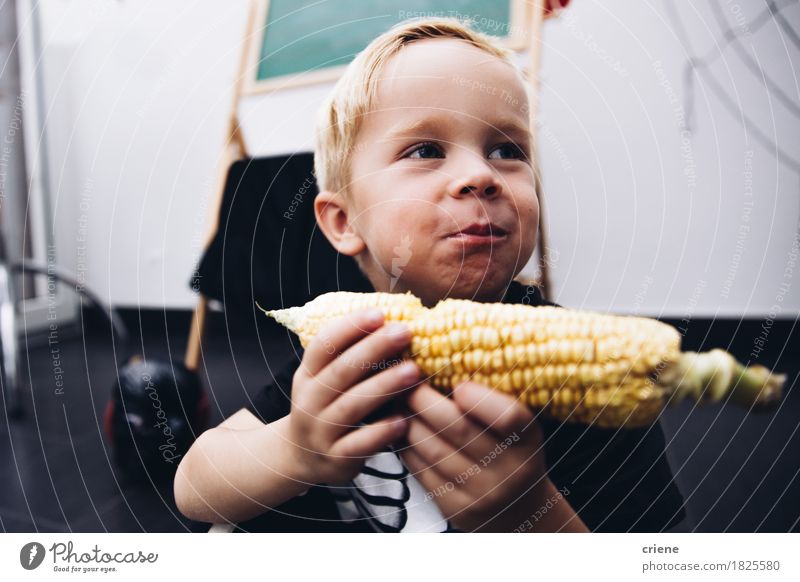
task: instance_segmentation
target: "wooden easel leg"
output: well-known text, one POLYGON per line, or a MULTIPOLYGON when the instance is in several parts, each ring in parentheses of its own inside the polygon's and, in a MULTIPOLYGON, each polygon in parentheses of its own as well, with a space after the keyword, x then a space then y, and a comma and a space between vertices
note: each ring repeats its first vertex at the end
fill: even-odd
MULTIPOLYGON (((237 75, 231 101, 227 139, 219 158, 215 185, 216 201, 209 207, 210 215, 205 244, 206 249, 217 231, 220 212, 227 174, 233 162, 247 155, 247 148, 238 121, 238 106, 248 72, 247 61, 254 35, 259 28, 255 18, 259 3, 251 0, 237 75)), ((205 330, 208 310, 208 299, 201 294, 194 310, 184 362, 188 370, 195 371, 199 369, 202 356, 202 341, 205 330)))
MULTIPOLYGON (((551 290, 549 260, 547 245, 547 239, 546 222, 544 219, 544 204, 541 180, 539 171, 536 169, 535 187, 539 203, 539 222, 537 236, 537 247, 539 250, 540 261, 539 270, 540 272, 539 285, 542 295, 545 300, 551 300, 551 290)), ((538 154, 534 159, 538 169, 539 158, 538 154)))
MULTIPOLYGON (((530 107, 530 120, 531 128, 535 128, 539 109, 539 72, 541 64, 541 38, 545 14, 545 7, 544 0, 527 0, 526 4, 529 22, 528 31, 530 40, 529 45, 529 59, 528 78, 532 88, 531 94, 532 100, 530 107)), ((540 278, 538 283, 544 299, 549 300, 551 295, 550 280, 547 247, 547 231, 544 216, 543 183, 542 183, 539 151, 537 135, 534 135, 533 154, 535 189, 540 208, 537 242, 540 258, 540 278)))
POLYGON ((208 310, 208 300, 202 296, 199 299, 193 314, 190 331, 184 362, 185 365, 188 370, 196 372, 199 368, 202 355, 202 341, 206 324, 206 317, 208 310))

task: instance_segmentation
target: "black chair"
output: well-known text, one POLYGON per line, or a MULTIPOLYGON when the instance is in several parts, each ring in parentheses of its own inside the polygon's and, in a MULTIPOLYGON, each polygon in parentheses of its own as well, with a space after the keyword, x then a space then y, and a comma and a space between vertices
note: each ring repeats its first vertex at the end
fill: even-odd
POLYGON ((312 202, 318 192, 313 172, 313 153, 301 153, 285 156, 245 159, 233 163, 228 172, 219 205, 218 226, 188 284, 200 294, 188 342, 185 363, 188 370, 198 370, 209 300, 219 301, 225 313, 227 326, 241 335, 256 338, 263 337, 275 323, 261 313, 256 304, 265 309, 302 305, 320 294, 335 290, 372 291, 370 283, 361 273, 353 258, 339 254, 316 226, 312 202))
POLYGON ((221 302, 228 316, 236 320, 250 319, 256 312, 255 302, 268 309, 302 304, 322 293, 335 290, 372 291, 371 287, 351 257, 339 255, 316 226, 312 203, 318 191, 313 172, 313 153, 303 153, 286 156, 240 160, 232 165, 228 173, 221 204, 217 232, 205 252, 190 284, 205 297, 221 302))

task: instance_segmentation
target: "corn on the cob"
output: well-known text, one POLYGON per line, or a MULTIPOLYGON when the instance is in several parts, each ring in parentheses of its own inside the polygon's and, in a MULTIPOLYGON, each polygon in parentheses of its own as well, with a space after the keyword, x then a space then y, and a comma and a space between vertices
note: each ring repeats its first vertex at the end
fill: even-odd
POLYGON ((387 320, 407 322, 413 334, 410 348, 403 356, 414 360, 432 385, 446 391, 469 379, 515 395, 534 408, 560 420, 582 422, 604 427, 636 427, 654 422, 665 405, 688 397, 700 402, 729 399, 749 407, 766 407, 780 398, 785 376, 772 374, 763 366, 744 367, 722 349, 704 353, 680 352, 680 335, 673 327, 649 318, 607 315, 552 307, 482 303, 447 298, 428 310, 411 294, 333 292, 320 296, 302 307, 264 312, 299 335, 305 347, 324 323, 350 312, 372 306, 383 310, 387 320))
POLYGON ((379 308, 384 314, 385 322, 397 321, 408 322, 425 309, 419 298, 409 293, 403 294, 381 293, 334 292, 321 295, 304 305, 275 311, 265 311, 267 314, 299 336, 302 346, 307 347, 311 340, 326 323, 356 311, 371 308, 379 308))

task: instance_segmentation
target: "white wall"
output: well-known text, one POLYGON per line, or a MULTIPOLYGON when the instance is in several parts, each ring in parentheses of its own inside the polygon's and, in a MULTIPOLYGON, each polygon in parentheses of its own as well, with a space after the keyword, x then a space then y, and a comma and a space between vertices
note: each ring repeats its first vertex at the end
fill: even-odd
MULTIPOLYGON (((540 129, 555 296, 560 303, 572 307, 666 315, 736 315, 796 317, 800 310, 800 271, 796 272, 800 182, 800 120, 764 86, 764 78, 773 79, 791 99, 800 104, 800 91, 795 74, 800 54, 772 21, 755 31, 761 0, 713 3, 697 8, 681 3, 676 9, 688 30, 689 45, 681 40, 664 1, 580 0, 560 20, 546 24, 540 129), (763 67, 765 78, 750 74, 731 45, 697 78, 692 128, 682 132, 685 62, 713 49, 722 29, 709 11, 714 4, 723 20, 739 25, 741 47, 763 67), (714 78, 740 111, 729 112, 708 84, 714 78), (764 145, 741 123, 742 111, 752 118, 770 145, 764 145), (778 160, 774 144, 785 154, 778 160)), ((194 303, 186 283, 201 250, 216 158, 223 142, 230 83, 236 68, 246 2, 180 1, 165 3, 56 2, 45 6, 45 30, 50 42, 47 92, 62 116, 50 120, 51 133, 61 134, 51 163, 69 160, 70 174, 58 204, 76 207, 90 183, 88 284, 119 305, 190 307, 194 303)), ((314 112, 331 85, 326 84, 247 98, 239 105, 246 140, 253 155, 265 155, 310 149, 314 112)), ((784 13, 796 29, 800 20, 800 8, 795 4, 784 13)), ((57 227, 75 229, 74 218, 57 227)))
MULTIPOLYGON (((710 10, 716 6, 722 19, 733 23, 742 9, 748 25, 763 7, 763 1, 701 3, 699 12, 688 3, 671 3, 689 30, 690 46, 684 46, 663 2, 580 1, 546 32, 542 118, 552 140, 542 137, 544 176, 553 246, 559 251, 553 278, 558 298, 565 304, 595 309, 638 310, 645 313, 721 315, 747 313, 758 317, 772 312, 795 317, 800 309, 800 270, 790 265, 792 256, 797 261, 800 161, 793 166, 778 162, 774 152, 758 143, 752 131, 743 130, 741 113, 751 116, 769 139, 800 160, 800 119, 777 102, 773 91, 765 91, 763 79, 749 73, 731 47, 696 79, 695 112, 691 131, 683 134, 684 67, 689 57, 713 51, 721 30, 710 10), (708 86, 714 78, 738 104, 740 112, 732 115, 708 86), (751 174, 752 188, 748 192, 745 173, 751 174)), ((800 99, 796 74, 800 53, 772 22, 740 39, 743 47, 799 105, 800 99)), ((795 4, 785 15, 796 28, 800 22, 800 7, 795 4)))
POLYGON ((224 10, 216 1, 126 2, 84 1, 46 3, 42 6, 45 79, 45 90, 51 114, 47 120, 54 199, 54 228, 73 232, 72 241, 86 236, 85 262, 66 266, 85 270, 87 286, 121 306, 191 307, 195 301, 187 282, 201 252, 206 231, 217 159, 223 144, 246 15, 246 0, 226 1, 224 10))

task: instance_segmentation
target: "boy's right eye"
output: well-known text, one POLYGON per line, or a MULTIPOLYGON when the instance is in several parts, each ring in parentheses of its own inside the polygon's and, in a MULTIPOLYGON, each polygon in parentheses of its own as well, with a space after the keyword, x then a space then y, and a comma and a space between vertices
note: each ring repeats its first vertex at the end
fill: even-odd
POLYGON ((436 144, 432 143, 422 143, 424 144, 419 144, 408 150, 404 157, 415 159, 444 158, 444 154, 440 147, 436 144))

